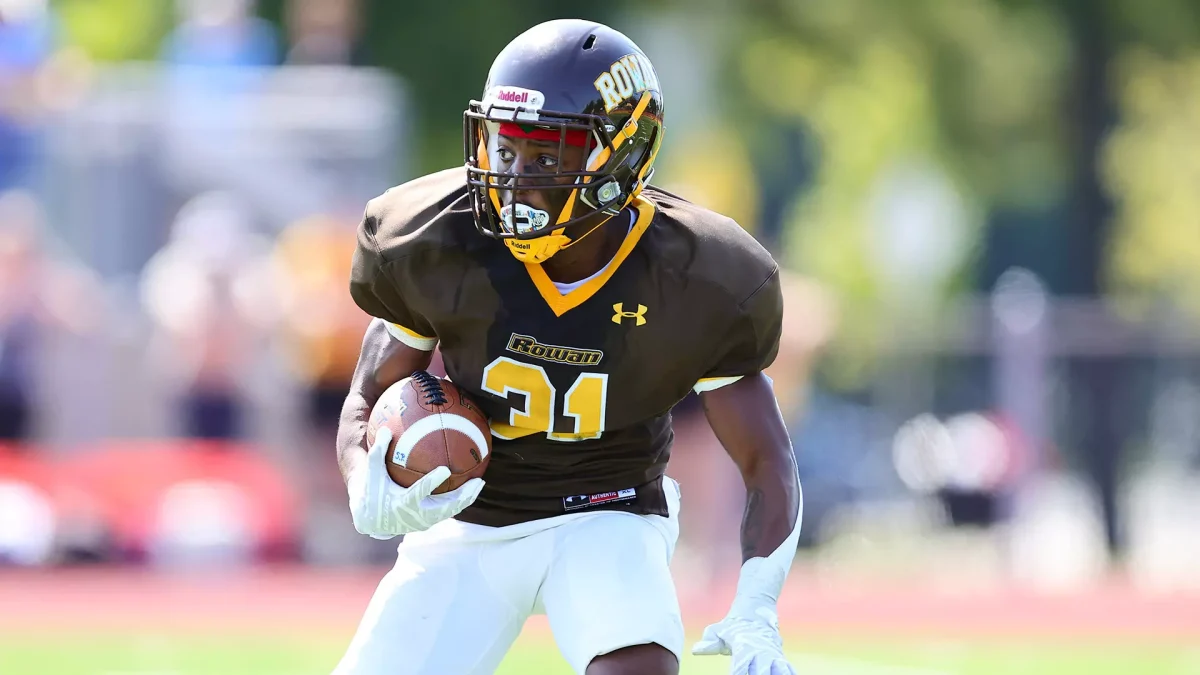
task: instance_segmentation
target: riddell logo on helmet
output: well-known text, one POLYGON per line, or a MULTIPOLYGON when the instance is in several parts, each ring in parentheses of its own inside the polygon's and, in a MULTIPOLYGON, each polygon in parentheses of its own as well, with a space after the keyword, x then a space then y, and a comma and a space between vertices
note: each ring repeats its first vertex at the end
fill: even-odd
POLYGON ((500 101, 518 103, 528 103, 529 95, 529 91, 505 90, 500 90, 495 98, 500 101))
POLYGON ((539 119, 539 112, 545 104, 545 96, 541 91, 512 86, 497 86, 488 89, 482 102, 484 108, 492 118, 535 121, 539 119))

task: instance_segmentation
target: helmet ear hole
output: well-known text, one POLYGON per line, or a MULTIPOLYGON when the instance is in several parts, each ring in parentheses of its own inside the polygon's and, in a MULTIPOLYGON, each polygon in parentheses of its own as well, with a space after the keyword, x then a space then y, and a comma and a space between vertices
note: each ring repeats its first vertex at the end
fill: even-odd
POLYGON ((650 145, 641 145, 634 149, 630 154, 626 161, 626 165, 636 174, 641 160, 646 156, 649 146, 650 145))
POLYGON ((643 162, 651 159, 653 155, 651 150, 658 139, 659 130, 656 126, 652 131, 648 142, 639 146, 631 153, 626 162, 626 166, 630 169, 630 176, 629 185, 623 186, 625 194, 634 194, 649 181, 653 171, 652 166, 648 171, 643 171, 643 162), (642 180, 639 185, 639 175, 642 180))

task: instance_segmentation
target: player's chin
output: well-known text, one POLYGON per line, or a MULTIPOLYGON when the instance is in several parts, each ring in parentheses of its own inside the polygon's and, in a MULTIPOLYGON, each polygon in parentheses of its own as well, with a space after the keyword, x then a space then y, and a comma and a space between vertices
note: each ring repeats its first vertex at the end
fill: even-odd
MULTIPOLYGON (((580 221, 569 226, 566 230, 567 236, 574 240, 579 238, 594 231, 598 226, 603 224, 609 220, 604 214, 594 213, 580 221)), ((578 208, 572 215, 572 218, 576 218, 586 214, 590 209, 581 212, 578 208)))

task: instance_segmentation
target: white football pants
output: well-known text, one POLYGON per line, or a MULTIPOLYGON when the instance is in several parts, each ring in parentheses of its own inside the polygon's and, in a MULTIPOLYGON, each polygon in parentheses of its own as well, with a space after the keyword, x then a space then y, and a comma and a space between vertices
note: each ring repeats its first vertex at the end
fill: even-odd
POLYGON ((350 645, 333 675, 469 675, 493 673, 531 614, 546 614, 558 647, 574 671, 582 675, 593 658, 629 646, 655 642, 681 657, 685 635, 669 564, 678 536, 679 490, 674 480, 664 478, 670 517, 646 516, 614 511, 574 513, 506 527, 488 527, 448 520, 425 532, 408 535, 399 547, 397 563, 380 582, 350 645))

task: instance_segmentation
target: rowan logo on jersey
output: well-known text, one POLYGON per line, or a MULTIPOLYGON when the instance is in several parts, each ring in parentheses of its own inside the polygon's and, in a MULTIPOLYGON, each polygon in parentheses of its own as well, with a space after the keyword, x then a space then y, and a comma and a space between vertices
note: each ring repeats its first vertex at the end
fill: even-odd
POLYGON ((647 322, 645 315, 647 311, 647 307, 641 304, 637 305, 637 311, 625 311, 623 303, 617 303, 612 306, 615 313, 611 320, 616 324, 621 324, 624 319, 631 318, 635 320, 635 325, 640 326, 645 325, 647 322))
POLYGON ((564 510, 569 511, 595 506, 608 503, 628 501, 636 498, 636 489, 629 488, 620 490, 590 495, 576 495, 563 498, 564 510))
POLYGON ((590 350, 559 346, 540 343, 534 337, 513 333, 506 348, 509 351, 547 361, 580 366, 593 366, 599 364, 605 354, 599 350, 590 350))
POLYGON ((610 112, 635 94, 648 90, 661 91, 656 73, 646 57, 640 54, 630 54, 613 63, 608 70, 600 75, 594 82, 594 86, 603 98, 606 112, 610 112))

